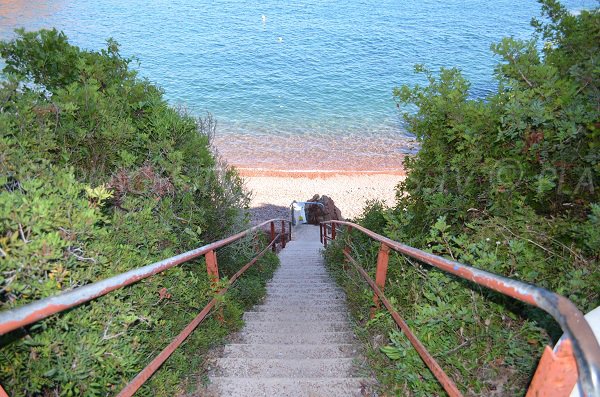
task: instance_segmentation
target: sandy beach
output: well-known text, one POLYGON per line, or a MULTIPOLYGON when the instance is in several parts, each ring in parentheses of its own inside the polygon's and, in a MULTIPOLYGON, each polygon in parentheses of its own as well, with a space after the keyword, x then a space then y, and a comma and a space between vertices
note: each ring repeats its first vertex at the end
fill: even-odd
POLYGON ((279 217, 288 218, 290 205, 293 200, 300 201, 307 201, 315 194, 330 196, 341 211, 344 218, 349 219, 360 215, 367 201, 376 199, 381 200, 390 205, 394 204, 395 194, 395 187, 404 177, 401 172, 364 172, 353 171, 308 172, 244 169, 239 170, 245 180, 247 188, 252 192, 251 211, 253 222, 279 217))

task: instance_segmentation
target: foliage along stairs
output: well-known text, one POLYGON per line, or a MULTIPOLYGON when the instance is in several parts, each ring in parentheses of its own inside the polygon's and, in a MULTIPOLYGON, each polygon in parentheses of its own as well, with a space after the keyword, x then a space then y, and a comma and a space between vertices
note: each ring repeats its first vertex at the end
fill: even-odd
POLYGON ((320 251, 318 226, 300 225, 295 228, 294 238, 279 254, 281 264, 267 288, 267 296, 264 302, 244 314, 245 325, 234 342, 225 346, 222 356, 216 360, 210 376, 209 396, 291 396, 330 397, 363 395, 366 382, 363 378, 356 377, 358 353, 348 316, 344 293, 337 287, 326 271, 320 251))

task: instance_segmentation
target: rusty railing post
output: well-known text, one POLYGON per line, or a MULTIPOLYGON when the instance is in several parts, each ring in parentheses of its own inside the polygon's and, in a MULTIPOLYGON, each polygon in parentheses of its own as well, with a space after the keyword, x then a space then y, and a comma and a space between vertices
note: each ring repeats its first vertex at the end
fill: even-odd
POLYGON ((343 251, 344 253, 344 267, 343 265, 344 270, 348 270, 346 265, 349 261, 347 257, 348 256, 350 255, 351 251, 351 245, 350 247, 351 239, 352 226, 347 226, 346 231, 346 243, 343 251))
MULTIPOLYGON (((211 285, 215 293, 217 292, 219 277, 218 266, 216 254, 214 250, 209 250, 205 255, 205 259, 207 270, 208 275, 211 281, 211 285)), ((218 321, 222 324, 224 323, 224 318, 222 305, 219 309, 217 316, 218 321)))
POLYGON ((292 222, 288 221, 289 225, 289 236, 288 241, 292 241, 292 222))
POLYGON ((336 236, 336 225, 333 221, 331 224, 332 230, 331 236, 332 240, 335 240, 336 236))
POLYGON ((205 253, 205 259, 207 271, 209 277, 214 285, 219 281, 219 277, 217 260, 215 252, 212 250, 205 253))
MULTIPOLYGON (((275 239, 275 226, 273 221, 271 221, 270 224, 270 242, 274 242, 275 239)), ((275 252, 276 252, 276 245, 277 244, 273 243, 272 247, 272 251, 275 252)))
POLYGON ((324 227, 323 223, 319 223, 320 240, 321 244, 323 244, 323 227, 324 227))
POLYGON ((551 397, 568 397, 577 382, 577 366, 570 340, 566 339, 558 344, 554 350, 548 346, 546 346, 529 387, 527 391, 526 397, 544 396, 551 397))
POLYGON ((281 245, 282 249, 285 248, 286 244, 286 237, 285 226, 285 222, 283 219, 281 222, 281 245))
MULTIPOLYGON (((389 252, 390 248, 385 243, 381 243, 378 255, 377 262, 375 282, 382 292, 384 291, 387 273, 389 258, 389 252)), ((371 308, 370 319, 374 318, 376 312, 380 307, 380 301, 378 296, 375 293, 373 299, 374 303, 374 307, 371 308)))
POLYGON ((327 247, 327 238, 328 240, 327 231, 327 224, 323 224, 323 244, 326 249, 327 247))

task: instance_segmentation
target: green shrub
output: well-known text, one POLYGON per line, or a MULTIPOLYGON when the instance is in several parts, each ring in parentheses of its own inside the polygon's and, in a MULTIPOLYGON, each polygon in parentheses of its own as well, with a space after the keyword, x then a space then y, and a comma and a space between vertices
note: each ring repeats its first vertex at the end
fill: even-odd
MULTIPOLYGON (((27 32, 20 30, 14 40, 0 43, 0 52, 6 63, 0 89, 0 308, 10 309, 187 251, 246 227, 243 209, 248 205, 248 196, 237 173, 214 156, 209 147, 215 124, 212 118, 198 119, 169 107, 159 90, 127 67, 131 61, 120 56, 117 44, 111 40, 101 52, 85 51, 69 44, 64 34, 53 31, 27 32)), ((128 382, 190 322, 214 295, 202 259, 177 267, 73 309, 3 336, 0 340, 0 382, 11 396, 54 395, 113 395, 128 382)), ((269 253, 257 264, 264 272, 251 271, 243 282, 252 287, 253 294, 235 292, 222 301, 224 324, 209 317, 150 380, 141 394, 171 395, 195 385, 204 360, 203 353, 230 331, 240 327, 243 309, 257 301, 278 259, 269 253)), ((236 256, 218 253, 223 277, 232 275, 252 254, 249 241, 236 244, 236 256)))
MULTIPOLYGON (((542 0, 543 22, 534 20, 539 41, 503 40, 491 48, 502 60, 497 68, 498 90, 483 99, 471 99, 468 82, 457 69, 442 69, 438 75, 420 65, 415 70, 428 78, 428 85, 394 89, 394 94, 401 109, 418 109, 404 114, 408 128, 422 142, 419 154, 406 159, 407 178, 399 185, 395 208, 368 207, 358 221, 397 241, 486 270, 539 285, 567 296, 585 313, 600 304, 600 248, 598 234, 600 192, 599 109, 600 13, 597 8, 573 15, 554 0, 542 0)), ((551 317, 541 311, 396 254, 391 255, 385 291, 406 321, 466 395, 523 395, 544 345, 553 342, 563 333, 551 317)), ((371 295, 352 270, 343 271, 340 243, 328 248, 327 261, 349 293, 350 300, 365 328, 365 339, 373 347, 370 357, 384 387, 400 395, 438 395, 444 392, 386 314, 378 314, 372 321, 366 319, 371 295)), ((352 236, 353 253, 373 276, 378 247, 355 232, 352 236)))

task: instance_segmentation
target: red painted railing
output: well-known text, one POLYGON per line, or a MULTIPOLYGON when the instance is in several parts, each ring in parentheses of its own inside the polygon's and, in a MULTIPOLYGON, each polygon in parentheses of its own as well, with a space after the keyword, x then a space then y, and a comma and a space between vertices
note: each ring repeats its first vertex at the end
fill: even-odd
MULTIPOLYGON (((204 256, 208 274, 214 284, 219 281, 219 277, 216 250, 237 241, 269 224, 270 226, 270 243, 228 280, 228 284, 216 293, 216 295, 202 310, 161 353, 157 356, 117 395, 121 397, 131 396, 144 384, 205 318, 218 301, 218 297, 225 294, 230 286, 270 248, 275 252, 278 241, 283 249, 287 241, 291 240, 291 226, 290 221, 281 219, 272 219, 229 237, 168 259, 126 272, 110 278, 90 284, 10 310, 0 313, 0 335, 2 335, 78 305, 85 303, 146 278, 188 261, 204 256), (280 231, 276 235, 276 224, 280 224, 280 231)), ((9 397, 4 389, 0 385, 0 397, 9 397)))
POLYGON ((374 291, 374 306, 370 315, 383 304, 432 372, 451 397, 463 396, 454 383, 409 328, 407 324, 389 302, 384 293, 390 249, 396 251, 459 277, 539 308, 550 314, 558 322, 566 336, 555 349, 546 348, 527 393, 526 397, 549 397, 568 396, 578 380, 585 394, 589 397, 600 397, 600 346, 584 316, 571 301, 560 295, 536 286, 501 276, 431 254, 389 239, 354 223, 342 221, 329 221, 320 224, 320 238, 325 247, 330 240, 335 240, 340 231, 337 226, 345 227, 344 237, 345 241, 344 256, 353 265, 374 291), (354 229, 380 243, 374 282, 351 255, 350 238, 354 229))

